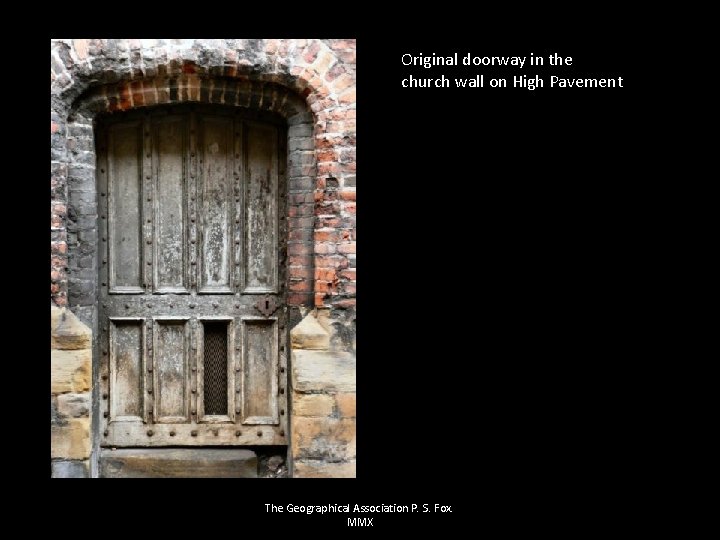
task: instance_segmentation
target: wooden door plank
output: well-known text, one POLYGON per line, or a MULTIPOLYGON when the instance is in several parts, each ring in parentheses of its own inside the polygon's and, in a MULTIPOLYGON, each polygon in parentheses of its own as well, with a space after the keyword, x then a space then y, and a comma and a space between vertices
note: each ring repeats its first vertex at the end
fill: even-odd
POLYGON ((111 443, 104 442, 103 446, 132 447, 195 446, 230 446, 253 445, 288 445, 287 431, 283 428, 275 425, 248 425, 230 424, 158 423, 151 425, 146 425, 134 423, 113 423, 111 443), (147 434, 152 430, 152 435, 147 434))
POLYGON ((109 159, 109 190, 108 194, 109 214, 109 226, 108 237, 109 253, 110 293, 143 293, 142 282, 141 261, 141 171, 141 123, 136 121, 113 125, 109 133, 110 144, 109 159))
POLYGON ((179 317, 177 318, 156 318, 153 334, 154 340, 153 352, 154 380, 154 414, 156 423, 184 423, 189 422, 189 397, 190 393, 188 369, 189 359, 188 318, 179 317))
POLYGON ((188 293, 186 268, 187 254, 187 223, 185 210, 187 197, 184 161, 186 145, 185 118, 180 116, 171 116, 166 118, 156 120, 154 149, 154 158, 156 173, 154 210, 155 214, 154 262, 154 291, 161 293, 188 293))
POLYGON ((110 422, 121 421, 133 421, 142 422, 143 418, 144 326, 143 319, 117 319, 110 320, 110 422))
POLYGON ((200 273, 199 293, 231 293, 232 245, 232 218, 234 214, 233 197, 233 177, 230 161, 232 150, 232 119, 204 116, 200 121, 203 157, 201 186, 200 225, 200 240, 199 261, 201 266, 200 273))
POLYGON ((245 127, 245 144, 247 156, 245 179, 245 214, 244 293, 277 293, 277 191, 277 129, 273 126, 248 122, 245 127))
POLYGON ((244 318, 241 322, 243 331, 242 346, 243 379, 242 390, 242 424, 278 424, 278 416, 277 397, 278 393, 277 360, 278 323, 277 318, 244 318))

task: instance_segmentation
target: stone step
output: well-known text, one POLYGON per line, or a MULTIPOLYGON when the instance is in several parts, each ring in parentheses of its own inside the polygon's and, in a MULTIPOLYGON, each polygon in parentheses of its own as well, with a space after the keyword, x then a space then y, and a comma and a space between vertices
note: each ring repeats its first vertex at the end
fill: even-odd
POLYGON ((113 450, 104 448, 100 450, 99 463, 99 476, 106 478, 168 478, 172 477, 195 478, 257 478, 257 457, 255 452, 245 449, 165 449, 161 448, 151 449, 126 448, 113 450))

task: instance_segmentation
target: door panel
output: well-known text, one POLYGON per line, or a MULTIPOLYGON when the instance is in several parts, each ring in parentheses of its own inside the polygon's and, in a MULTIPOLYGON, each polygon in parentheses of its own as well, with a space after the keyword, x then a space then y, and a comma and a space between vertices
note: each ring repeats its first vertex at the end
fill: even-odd
POLYGON ((100 247, 100 375, 102 426, 101 446, 182 446, 286 444, 287 365, 285 351, 288 343, 285 292, 286 269, 277 263, 286 260, 286 245, 279 237, 279 218, 287 213, 284 189, 286 127, 277 117, 219 106, 165 107, 112 115, 98 122, 98 167, 100 247), (273 313, 261 312, 255 305, 268 303, 267 294, 278 307, 273 313))
POLYGON ((201 119, 201 145, 203 154, 200 223, 200 239, 201 247, 199 258, 201 268, 199 293, 231 293, 231 283, 232 245, 233 237, 231 223, 233 213, 233 190, 234 186, 231 161, 233 155, 232 140, 232 120, 223 118, 209 118, 201 119))
POLYGON ((155 132, 154 151, 154 160, 156 164, 155 201, 154 208, 155 222, 154 291, 162 293, 187 293, 186 253, 188 248, 186 233, 187 228, 186 217, 187 194, 184 162, 186 153, 185 121, 184 117, 170 117, 157 122, 155 132))
POLYGON ((154 334, 154 351, 153 360, 154 378, 153 385, 155 397, 155 403, 154 407, 157 423, 184 423, 189 421, 189 408, 188 367, 189 345, 187 319, 160 319, 155 321, 154 334))
POLYGON ((273 158, 277 153, 277 134, 274 127, 251 123, 246 127, 247 167, 245 190, 245 243, 246 247, 245 262, 245 285, 244 292, 277 292, 277 160, 273 158))
POLYGON ((131 122, 113 126, 109 134, 113 158, 109 163, 109 203, 110 207, 109 218, 110 287, 112 293, 138 293, 143 292, 140 250, 141 198, 141 122, 131 122))
POLYGON ((116 318, 110 321, 110 385, 111 389, 110 400, 111 421, 143 421, 143 373, 144 369, 143 324, 141 319, 124 319, 116 318))
POLYGON ((272 424, 277 423, 277 364, 276 360, 277 356, 276 346, 277 340, 277 319, 243 319, 243 382, 244 414, 243 423, 250 424, 272 424))

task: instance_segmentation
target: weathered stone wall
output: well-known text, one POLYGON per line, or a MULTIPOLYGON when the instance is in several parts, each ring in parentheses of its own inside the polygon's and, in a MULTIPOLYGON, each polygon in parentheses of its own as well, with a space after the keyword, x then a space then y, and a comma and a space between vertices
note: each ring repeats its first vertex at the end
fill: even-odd
POLYGON ((51 472, 53 477, 88 477, 91 446, 91 422, 90 418, 92 369, 91 332, 69 309, 51 306, 51 472))
MULTIPOLYGON (((355 41, 335 39, 315 40, 295 39, 155 40, 54 39, 51 45, 51 301, 54 306, 67 307, 97 335, 97 309, 98 269, 97 200, 93 122, 96 115, 160 104, 190 102, 218 103, 276 112, 286 117, 288 125, 288 216, 287 260, 289 280, 285 285, 293 324, 311 309, 322 308, 316 315, 328 334, 327 349, 298 349, 292 374, 299 405, 297 420, 292 412, 291 450, 288 464, 294 476, 354 476, 354 367, 356 260, 355 41), (303 409, 301 396, 327 404, 324 410, 303 409), (352 385, 347 368, 352 363, 352 385)), ((53 396, 53 429, 84 436, 90 429, 90 416, 72 416, 83 412, 75 398, 53 396)), ((53 450, 53 457, 77 460, 57 468, 78 471, 78 463, 87 469, 85 449, 75 444, 71 450, 53 450)), ((267 458, 268 476, 285 474, 286 469, 267 458)), ((86 390, 67 390, 67 394, 90 394, 90 380, 86 390)), ((91 433, 97 450, 97 430, 91 433)), ((88 336, 87 357, 93 347, 88 336)))
POLYGON ((329 312, 316 310, 308 314, 291 332, 292 345, 291 448, 294 477, 355 477, 356 443, 356 394, 355 357, 353 353, 343 349, 343 341, 332 338, 339 333, 330 326, 329 312))

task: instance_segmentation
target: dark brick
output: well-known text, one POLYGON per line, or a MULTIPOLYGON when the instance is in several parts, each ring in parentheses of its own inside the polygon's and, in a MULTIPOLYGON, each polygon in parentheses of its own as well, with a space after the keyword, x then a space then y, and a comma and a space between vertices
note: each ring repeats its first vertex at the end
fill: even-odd
POLYGON ((308 137, 296 137, 289 139, 288 144, 288 151, 291 152, 303 150, 314 150, 314 143, 312 137, 306 136, 308 137))
POLYGON ((76 225, 78 230, 90 230, 95 228, 97 224, 97 218, 93 215, 81 215, 75 217, 77 218, 73 220, 76 225))
POLYGON ((305 176, 306 177, 301 176, 297 177, 291 177, 288 184, 289 190, 291 192, 306 191, 314 189, 315 185, 315 181, 313 178, 305 176))
POLYGON ((237 86, 228 84, 228 88, 226 89, 225 96, 225 104, 232 104, 236 103, 237 97, 238 97, 237 86))
MULTIPOLYGON (((178 80, 175 76, 169 82, 169 101, 178 101, 178 80)), ((207 84, 204 80, 201 89, 201 99, 207 102, 207 84), (203 98, 203 89, 205 93, 203 98)))
POLYGON ((97 243, 97 232, 93 227, 92 229, 78 230, 78 240, 83 243, 87 242, 90 243, 97 243))
POLYGON ((311 151, 304 151, 296 150, 289 153, 289 165, 292 166, 315 165, 315 153, 311 151))
POLYGON ((69 185, 76 188, 94 189, 95 183, 95 169, 93 168, 70 166, 68 174, 69 185))
POLYGON ((214 103, 221 103, 221 97, 223 93, 223 85, 222 81, 216 81, 213 89, 211 95, 211 101, 214 103))
MULTIPOLYGON (((311 112, 301 112, 296 114, 295 114, 287 119, 288 126, 297 127, 301 125, 305 125, 309 127, 309 132, 302 132, 308 135, 312 135, 313 130, 312 127, 314 120, 314 118, 311 112)), ((294 131, 291 136, 296 136, 297 131, 294 131)))
POLYGON ((309 137, 313 137, 313 125, 305 123, 303 124, 293 125, 289 126, 288 131, 288 136, 290 139, 294 138, 309 137))
POLYGON ((315 220, 313 217, 303 217, 299 218, 288 218, 288 226, 292 228, 302 229, 305 228, 312 228, 314 224, 315 220))
POLYGON ((257 109, 259 107, 260 99, 263 89, 263 83, 252 82, 251 97, 250 101, 249 108, 253 109, 257 109))

